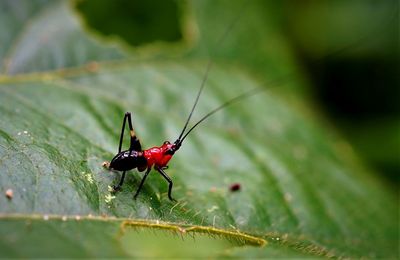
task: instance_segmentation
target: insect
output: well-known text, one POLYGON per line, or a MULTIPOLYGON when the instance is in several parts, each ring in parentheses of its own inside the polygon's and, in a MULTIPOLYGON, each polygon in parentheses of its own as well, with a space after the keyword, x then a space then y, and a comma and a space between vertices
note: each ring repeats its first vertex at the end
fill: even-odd
MULTIPOLYGON (((193 106, 182 130, 178 138, 172 143, 170 141, 166 141, 160 146, 152 147, 146 150, 142 150, 141 144, 134 131, 132 123, 132 117, 130 112, 125 113, 123 121, 119 144, 118 152, 111 161, 110 163, 103 163, 103 166, 112 170, 123 171, 118 185, 113 186, 114 192, 121 190, 125 178, 126 172, 135 168, 140 172, 146 171, 134 196, 135 200, 140 192, 146 179, 152 168, 160 173, 163 178, 168 182, 168 198, 172 201, 177 201, 172 196, 172 192, 173 182, 165 171, 168 167, 169 162, 173 156, 180 148, 183 142, 190 132, 196 128, 201 123, 210 116, 223 108, 236 102, 246 97, 254 94, 262 89, 258 88, 246 92, 229 100, 205 115, 186 132, 187 127, 195 109, 208 77, 209 71, 212 65, 212 60, 210 59, 207 65, 206 70, 204 75, 193 106), (128 122, 128 126, 130 131, 130 145, 128 150, 122 150, 122 146, 126 122, 128 122)), ((232 22, 218 42, 220 44, 241 16, 237 16, 232 22)))
POLYGON ((152 168, 160 173, 163 178, 169 183, 168 192, 168 198, 172 201, 176 201, 172 197, 172 191, 173 183, 171 179, 165 171, 168 167, 169 162, 173 156, 180 148, 183 142, 188 135, 192 131, 202 122, 210 116, 225 107, 248 96, 253 95, 262 89, 253 89, 231 99, 216 108, 205 115, 186 132, 188 124, 195 109, 207 79, 208 72, 212 64, 210 60, 207 66, 206 72, 190 113, 182 130, 178 138, 172 143, 170 141, 166 141, 160 146, 153 147, 145 150, 142 149, 140 141, 137 137, 133 128, 132 121, 132 117, 130 112, 125 113, 123 121, 119 144, 118 152, 111 161, 110 163, 105 163, 102 165, 112 170, 122 171, 123 172, 119 183, 113 187, 113 191, 119 191, 124 183, 125 176, 127 171, 137 168, 139 172, 146 171, 134 196, 135 200, 140 192, 146 179, 152 168), (126 123, 127 121, 130 132, 130 145, 128 150, 122 150, 122 145, 126 123))

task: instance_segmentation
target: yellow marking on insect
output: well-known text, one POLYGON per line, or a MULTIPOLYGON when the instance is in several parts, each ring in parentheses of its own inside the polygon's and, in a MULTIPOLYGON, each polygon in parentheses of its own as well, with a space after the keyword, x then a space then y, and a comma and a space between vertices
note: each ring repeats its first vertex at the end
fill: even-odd
POLYGON ((131 137, 135 137, 136 136, 134 130, 130 130, 130 133, 131 137))

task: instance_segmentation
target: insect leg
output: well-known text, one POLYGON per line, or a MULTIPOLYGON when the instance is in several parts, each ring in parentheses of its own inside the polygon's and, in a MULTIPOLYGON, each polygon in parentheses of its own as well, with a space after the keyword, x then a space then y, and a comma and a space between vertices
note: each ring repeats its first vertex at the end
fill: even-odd
POLYGON ((149 167, 146 172, 140 183, 137 191, 136 192, 134 196, 134 199, 136 199, 146 179, 148 175, 151 170, 151 168, 149 167))
POLYGON ((168 197, 171 201, 175 201, 177 200, 173 199, 171 195, 173 184, 172 180, 170 178, 162 168, 158 168, 158 167, 156 168, 159 173, 166 179, 169 184, 168 197))
POLYGON ((141 145, 139 139, 137 138, 133 129, 131 117, 131 113, 126 111, 123 122, 122 127, 120 138, 118 153, 122 152, 121 151, 124 133, 126 121, 128 120, 128 124, 130 131, 130 137, 131 141, 130 142, 130 146, 129 150, 132 151, 141 151, 141 145))
POLYGON ((114 186, 113 187, 114 192, 121 190, 121 188, 123 184, 126 172, 127 171, 123 171, 119 184, 114 186))
POLYGON ((132 151, 140 151, 142 150, 140 142, 135 133, 132 124, 131 115, 132 114, 128 112, 127 111, 126 116, 128 120, 128 124, 130 131, 130 136, 131 140, 130 142, 130 146, 129 150, 132 151))

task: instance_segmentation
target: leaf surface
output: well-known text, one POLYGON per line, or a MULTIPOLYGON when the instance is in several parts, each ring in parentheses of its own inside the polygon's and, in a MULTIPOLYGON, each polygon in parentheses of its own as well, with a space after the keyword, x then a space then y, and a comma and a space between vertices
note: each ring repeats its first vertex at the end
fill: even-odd
MULTIPOLYGON (((32 42, 32 46, 41 49, 43 53, 31 52, 26 56, 20 53, 28 50, 24 32, 19 44, 10 43, 15 51, 2 54, 3 62, 8 59, 5 73, 0 80, 0 191, 13 190, 12 200, 0 195, 0 248, 3 256, 36 257, 65 256, 89 257, 98 256, 161 256, 171 248, 189 244, 190 251, 171 250, 171 256, 203 255, 204 249, 214 245, 209 256, 270 257, 274 256, 295 257, 319 256, 356 257, 395 257, 397 233, 393 228, 396 222, 396 200, 394 195, 361 164, 346 142, 321 122, 320 118, 299 99, 288 99, 270 90, 275 85, 262 85, 256 77, 239 65, 220 62, 214 64, 204 93, 194 116, 196 120, 231 97, 254 88, 265 88, 264 92, 227 108, 210 118, 190 135, 169 165, 168 173, 174 181, 173 195, 179 202, 170 202, 166 195, 168 185, 158 173, 152 171, 137 201, 133 197, 143 174, 130 170, 122 191, 113 196, 108 188, 118 182, 120 174, 103 169, 102 162, 111 159, 116 151, 124 112, 132 111, 135 130, 145 148, 159 145, 166 140, 173 141, 179 134, 202 79, 206 62, 196 58, 132 60, 124 58, 122 52, 83 33, 78 24, 61 34, 67 40, 58 37, 44 45, 32 42), (70 55, 77 52, 68 45, 78 33, 84 55, 77 60, 70 55), (229 188, 234 183, 240 183, 240 191, 232 192, 229 188), (184 237, 167 244, 173 234, 184 237), (190 233, 198 242, 190 246, 190 233), (161 245, 155 252, 151 244, 161 245), (107 63, 109 58, 122 60, 107 63), (58 65, 56 57, 64 57, 58 65), (94 58, 96 62, 83 66, 94 58), (43 73, 26 74, 35 70, 43 73), (267 243, 263 248, 253 246, 267 243)), ((75 24, 76 19, 64 1, 30 8, 27 17, 36 16, 31 23, 14 24, 26 32, 41 27, 42 19, 58 22, 62 28, 69 23, 58 21, 62 13, 75 24)), ((272 82, 282 74, 269 75, 272 82)))

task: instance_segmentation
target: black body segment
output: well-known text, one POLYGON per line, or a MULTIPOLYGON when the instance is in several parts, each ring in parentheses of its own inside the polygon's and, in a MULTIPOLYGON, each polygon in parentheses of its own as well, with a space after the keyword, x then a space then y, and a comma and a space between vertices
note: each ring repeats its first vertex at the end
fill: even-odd
POLYGON ((109 168, 111 169, 119 171, 126 171, 131 170, 135 168, 142 168, 147 166, 147 161, 145 157, 144 156, 143 152, 139 151, 132 151, 126 150, 121 152, 120 152, 111 160, 109 168))
POLYGON ((124 182, 126 171, 131 170, 137 168, 141 172, 147 169, 146 173, 142 179, 138 189, 134 197, 136 198, 140 191, 151 169, 152 168, 148 168, 147 161, 141 148, 141 144, 134 131, 130 112, 126 112, 124 118, 121 131, 118 152, 114 157, 110 163, 109 168, 113 170, 123 171, 121 178, 118 185, 113 186, 114 193, 115 192, 120 190, 124 182), (121 151, 125 129, 126 121, 128 121, 128 125, 130 132, 130 146, 128 150, 121 151))

